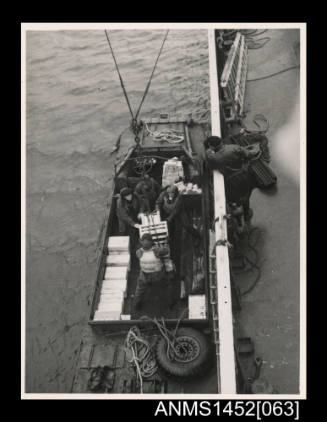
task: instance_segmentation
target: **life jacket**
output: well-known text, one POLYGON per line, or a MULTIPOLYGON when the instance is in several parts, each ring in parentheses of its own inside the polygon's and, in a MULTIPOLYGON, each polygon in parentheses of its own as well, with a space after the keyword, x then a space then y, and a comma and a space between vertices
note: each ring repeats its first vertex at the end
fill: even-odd
POLYGON ((145 273, 152 273, 162 271, 163 267, 162 260, 156 256, 153 250, 153 249, 146 250, 142 248, 141 251, 142 251, 142 255, 140 258, 140 264, 141 270, 145 273))

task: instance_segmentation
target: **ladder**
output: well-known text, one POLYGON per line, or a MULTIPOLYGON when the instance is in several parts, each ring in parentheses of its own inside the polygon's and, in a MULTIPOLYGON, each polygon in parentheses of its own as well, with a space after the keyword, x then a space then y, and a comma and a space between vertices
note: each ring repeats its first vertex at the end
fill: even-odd
MULTIPOLYGON (((210 232, 210 239, 209 262, 209 293, 212 317, 213 341, 214 339, 216 359, 219 359, 220 350, 219 349, 219 322, 218 311, 217 304, 218 306, 217 287, 216 264, 216 257, 214 245, 215 241, 214 237, 214 233, 210 232)), ((219 383, 220 378, 220 374, 218 372, 217 377, 219 383)), ((220 391, 220 387, 218 385, 218 391, 220 391)), ((219 365, 216 370, 219 371, 219 365)))

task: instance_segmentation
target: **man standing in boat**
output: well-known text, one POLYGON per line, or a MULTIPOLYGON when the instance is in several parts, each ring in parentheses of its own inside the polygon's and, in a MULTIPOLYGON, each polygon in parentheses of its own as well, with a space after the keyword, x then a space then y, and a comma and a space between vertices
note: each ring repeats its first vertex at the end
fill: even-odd
POLYGON ((135 310, 140 309, 144 295, 149 285, 159 283, 166 282, 167 286, 166 291, 168 297, 169 307, 173 304, 174 300, 172 293, 172 282, 175 275, 175 268, 170 256, 170 250, 168 245, 158 246, 154 244, 151 234, 147 233, 140 238, 141 247, 136 251, 136 255, 140 263, 140 273, 137 281, 137 285, 134 298, 134 306, 135 310))
POLYGON ((182 197, 176 185, 172 184, 167 186, 162 192, 157 199, 156 204, 156 210, 159 210, 161 215, 162 219, 167 221, 169 225, 169 232, 171 237, 173 237, 175 223, 177 219, 177 217, 181 214, 183 205, 182 197))
POLYGON ((134 230, 139 228, 139 222, 138 224, 140 209, 141 209, 140 204, 138 197, 134 194, 132 188, 125 187, 121 189, 117 202, 117 207, 116 212, 118 220, 119 226, 119 234, 123 236, 130 235, 136 231, 134 230))
POLYGON ((154 211, 156 200, 160 193, 161 189, 160 185, 156 181, 156 180, 148 175, 144 175, 141 181, 136 185, 135 189, 135 193, 139 199, 141 208, 142 208, 143 212, 149 213, 154 211))
POLYGON ((225 144, 221 138, 216 136, 211 136, 204 141, 205 153, 205 159, 210 169, 217 169, 225 176, 225 188, 227 201, 243 205, 245 220, 249 221, 253 215, 249 205, 250 196, 254 188, 257 187, 256 179, 251 171, 250 164, 250 160, 258 156, 259 150, 258 145, 251 145, 246 147, 230 144, 225 144))

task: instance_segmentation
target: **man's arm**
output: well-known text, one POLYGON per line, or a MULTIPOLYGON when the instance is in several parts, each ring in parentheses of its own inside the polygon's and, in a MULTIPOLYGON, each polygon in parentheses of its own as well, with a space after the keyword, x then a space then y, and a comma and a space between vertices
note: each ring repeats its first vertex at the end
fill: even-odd
POLYGON ((175 205, 168 218, 167 219, 168 222, 172 220, 180 211, 182 207, 182 198, 181 194, 178 194, 178 197, 176 199, 175 205))
POLYGON ((134 227, 136 223, 133 220, 129 215, 126 210, 124 206, 118 200, 117 209, 117 214, 119 218, 128 224, 134 227))
POLYGON ((156 209, 159 210, 160 210, 161 206, 162 207, 164 195, 164 192, 162 192, 159 196, 156 201, 156 209))
POLYGON ((162 258, 168 256, 169 256, 170 252, 169 246, 163 245, 161 246, 155 246, 153 249, 153 251, 157 258, 162 258))
POLYGON ((250 145, 252 146, 246 147, 239 147, 238 154, 247 159, 251 159, 252 158, 258 154, 258 148, 254 146, 250 145))
POLYGON ((136 250, 136 255, 139 260, 142 256, 143 254, 143 250, 144 249, 140 248, 136 250))

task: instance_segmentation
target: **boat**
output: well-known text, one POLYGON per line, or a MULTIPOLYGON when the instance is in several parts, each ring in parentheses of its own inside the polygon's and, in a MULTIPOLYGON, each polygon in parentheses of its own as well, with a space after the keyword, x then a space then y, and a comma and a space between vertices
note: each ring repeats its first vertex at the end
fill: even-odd
MULTIPOLYGON (((237 350, 237 335, 233 323, 233 309, 240 307, 230 271, 224 179, 219 170, 209 171, 203 163, 203 143, 208 135, 204 125, 190 119, 173 116, 167 112, 143 121, 135 131, 135 124, 125 135, 135 144, 115 167, 114 188, 100 242, 100 252, 97 263, 97 272, 88 321, 83 332, 71 393, 138 394, 236 394, 244 391, 244 375, 237 350), (173 307, 169 307, 164 285, 152 286, 148 291, 141 310, 135 310, 133 304, 139 266, 135 252, 137 245, 129 236, 120 236, 116 212, 117 198, 122 185, 134 188, 137 182, 146 174, 152 177, 162 186, 166 181, 168 164, 179 168, 182 174, 181 193, 186 224, 181 224, 174 233, 174 242, 170 241, 171 255, 178 271, 174 284, 176 302, 173 307), (112 289, 113 285, 119 285, 117 294, 112 289)), ((227 55, 218 48, 219 31, 208 30, 211 97, 211 135, 226 136, 239 123, 244 97, 246 73, 246 48, 241 33, 237 33, 227 55)), ((150 232, 159 244, 169 242, 168 224, 155 213, 144 216, 138 233, 150 232)), ((251 342, 243 340, 242 347, 251 352, 253 348, 251 342)))

